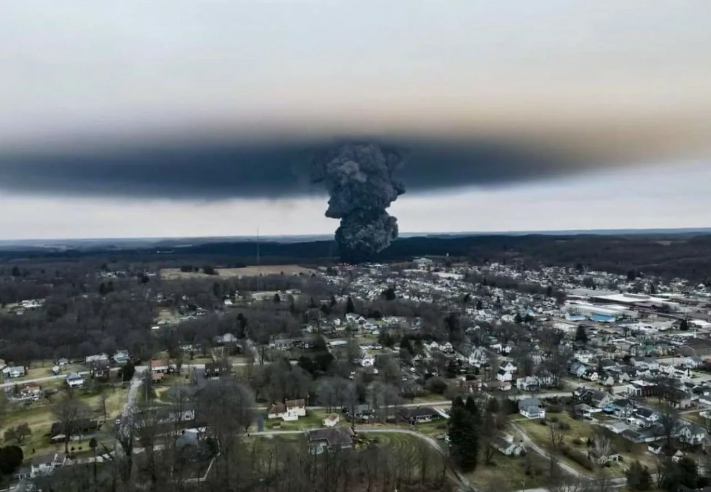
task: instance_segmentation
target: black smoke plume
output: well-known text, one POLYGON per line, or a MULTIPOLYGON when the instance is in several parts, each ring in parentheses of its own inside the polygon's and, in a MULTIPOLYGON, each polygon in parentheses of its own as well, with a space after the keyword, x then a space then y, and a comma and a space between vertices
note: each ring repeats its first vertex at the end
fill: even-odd
POLYGON ((342 260, 350 262, 359 262, 366 261, 389 246, 398 236, 397 219, 389 215, 386 210, 397 197, 405 192, 405 188, 395 175, 406 159, 405 152, 399 149, 386 147, 375 143, 343 143, 321 153, 314 160, 312 182, 325 184, 330 196, 325 216, 342 220, 335 236, 342 260))

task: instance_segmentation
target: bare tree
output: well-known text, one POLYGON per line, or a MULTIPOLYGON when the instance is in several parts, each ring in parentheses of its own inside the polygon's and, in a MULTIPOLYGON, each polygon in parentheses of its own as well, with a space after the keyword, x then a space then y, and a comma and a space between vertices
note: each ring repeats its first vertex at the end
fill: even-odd
POLYGON ((590 492, 590 483, 584 477, 565 477, 567 478, 560 479, 546 486, 550 492, 590 492))
POLYGON ((595 457, 599 463, 604 463, 611 452, 611 442, 610 438, 607 434, 604 429, 598 427, 593 437, 593 447, 592 451, 595 457))
POLYGON ((667 448, 671 448, 671 442, 676 432, 679 421, 679 413, 670 404, 664 404, 660 410, 659 427, 660 436, 665 438, 667 448))
POLYGON ((550 435, 551 443, 556 449, 562 447, 566 435, 569 427, 563 423, 559 422, 549 422, 548 426, 550 435))
POLYGON ((62 429, 62 433, 65 437, 65 453, 69 452, 69 441, 80 429, 81 420, 87 418, 90 414, 90 410, 86 404, 77 398, 73 391, 69 390, 61 400, 54 404, 53 413, 60 424, 62 429))
POLYGON ((201 390, 196 399, 196 418, 206 423, 208 429, 217 441, 222 453, 226 456, 230 454, 237 436, 253 422, 255 402, 252 392, 240 384, 233 378, 221 376, 219 380, 210 382, 201 390))

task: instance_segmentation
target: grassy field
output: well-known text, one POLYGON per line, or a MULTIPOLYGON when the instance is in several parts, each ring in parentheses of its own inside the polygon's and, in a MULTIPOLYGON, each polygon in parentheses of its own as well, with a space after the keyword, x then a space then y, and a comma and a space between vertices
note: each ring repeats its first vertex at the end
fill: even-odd
POLYGON ((538 488, 543 487, 550 482, 549 467, 548 460, 531 451, 526 457, 508 457, 498 453, 494 457, 491 465, 483 465, 483 457, 475 471, 466 475, 478 490, 486 489, 491 490, 494 484, 499 484, 501 492, 505 492, 517 490, 538 488))
MULTIPOLYGON (((216 269, 219 277, 223 278, 238 277, 246 277, 264 275, 278 275, 283 273, 285 275, 310 275, 318 271, 296 265, 263 265, 261 266, 252 266, 241 268, 224 268, 216 269)), ((167 268, 160 271, 161 277, 166 280, 171 280, 193 278, 214 278, 214 275, 208 275, 201 272, 181 272, 179 268, 167 268)))
MULTIPOLYGON (((609 475, 615 477, 623 475, 629 463, 638 459, 642 464, 653 467, 654 463, 652 458, 646 451, 646 445, 633 443, 618 435, 609 433, 613 450, 621 455, 623 461, 606 468, 609 475)), ((562 413, 548 416, 551 418, 556 417, 561 422, 566 423, 571 426, 564 439, 564 444, 571 449, 576 450, 584 455, 587 455, 587 438, 594 437, 595 427, 585 421, 572 419, 568 414, 562 413)), ((545 449, 549 448, 551 444, 550 431, 549 425, 541 425, 539 421, 526 420, 516 422, 532 440, 545 449)), ((560 456, 561 461, 587 475, 592 475, 591 471, 586 469, 569 459, 560 456)))

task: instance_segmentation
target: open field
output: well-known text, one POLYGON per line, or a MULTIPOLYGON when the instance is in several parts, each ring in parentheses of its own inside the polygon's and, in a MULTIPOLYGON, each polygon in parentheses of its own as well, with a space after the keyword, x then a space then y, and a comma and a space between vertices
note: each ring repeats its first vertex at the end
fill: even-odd
MULTIPOLYGON (((621 455, 623 461, 613 464, 606 469, 609 476, 614 477, 622 476, 629 463, 635 460, 639 460, 643 464, 650 467, 654 467, 654 461, 651 455, 646 452, 646 445, 633 443, 619 435, 608 433, 613 450, 621 455)), ((582 454, 587 455, 587 439, 594 436, 596 428, 586 421, 572 419, 566 412, 549 416, 570 425, 570 429, 566 434, 564 441, 565 446, 582 454)), ((516 421, 520 427, 536 444, 545 449, 551 448, 550 425, 541 425, 539 420, 516 421)), ((594 473, 584 468, 570 459, 560 455, 559 459, 585 475, 590 475, 594 473)))
POLYGON ((548 460, 534 452, 529 452, 527 456, 517 457, 509 457, 499 453, 494 456, 491 465, 485 465, 482 457, 476 471, 465 475, 478 490, 492 490, 493 484, 499 484, 501 492, 540 488, 550 483, 550 465, 548 460))
MULTIPOLYGON (((263 265, 261 266, 251 266, 240 268, 226 268, 216 269, 219 277, 223 278, 240 277, 247 277, 263 275, 278 275, 282 274, 287 275, 310 275, 318 271, 296 265, 263 265)), ((201 272, 181 272, 179 268, 167 268, 161 270, 160 274, 163 279, 168 280, 195 278, 214 278, 214 275, 208 275, 201 272)))

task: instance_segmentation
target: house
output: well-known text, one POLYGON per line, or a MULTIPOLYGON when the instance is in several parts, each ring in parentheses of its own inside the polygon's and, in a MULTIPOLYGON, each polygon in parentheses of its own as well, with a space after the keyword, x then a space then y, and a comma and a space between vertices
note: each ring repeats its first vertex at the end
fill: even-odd
POLYGON ((128 350, 117 350, 113 357, 113 361, 118 365, 122 365, 126 364, 129 360, 130 359, 128 350))
POLYGON ((633 403, 631 400, 623 398, 619 398, 612 401, 609 406, 611 406, 614 412, 618 417, 625 418, 633 414, 635 408, 633 403))
POLYGON ((617 462, 621 459, 619 453, 614 452, 610 452, 605 454, 600 454, 593 448, 588 451, 587 456, 590 461, 599 465, 604 465, 608 463, 617 462))
POLYGON ((690 369, 694 369, 698 368, 702 366, 704 362, 702 358, 697 356, 690 356, 683 359, 681 365, 686 368, 690 369))
POLYGON ((74 388, 83 386, 84 382, 84 377, 81 375, 77 373, 72 373, 67 375, 66 379, 66 383, 70 388, 74 388))
POLYGON ((588 403, 593 406, 599 408, 604 408, 609 406, 614 400, 613 396, 609 393, 605 391, 595 390, 590 390, 590 395, 588 403))
POLYGON ((703 426, 690 422, 684 424, 679 433, 678 439, 683 443, 690 445, 697 445, 702 444, 708 435, 703 426))
POLYGON ((31 478, 35 478, 49 475, 57 468, 64 466, 67 457, 63 454, 54 452, 47 454, 33 457, 31 461, 30 474, 31 478))
POLYGON ((641 407, 635 410, 635 416, 651 424, 659 421, 660 417, 659 413, 649 408, 645 407, 641 407))
POLYGON ((469 356, 468 361, 469 365, 476 367, 480 367, 488 362, 488 358, 484 349, 480 347, 475 347, 472 351, 469 356))
POLYGON ((340 419, 340 418, 337 414, 333 413, 328 415, 322 420, 322 425, 325 427, 333 427, 339 423, 340 419))
POLYGON ((111 374, 111 370, 109 361, 94 361, 91 365, 90 373, 92 378, 103 381, 109 381, 111 374))
POLYGON ((305 431, 308 446, 310 454, 320 454, 328 450, 332 451, 349 449, 353 447, 353 443, 354 431, 349 427, 331 427, 327 428, 309 430, 305 431))
POLYGON ((418 423, 429 422, 438 418, 441 415, 436 410, 430 407, 418 407, 414 408, 401 408, 397 415, 402 419, 413 425, 418 423))
POLYGON ((532 419, 541 419, 545 418, 545 410, 546 409, 542 408, 540 400, 537 398, 525 398, 527 399, 520 400, 518 405, 519 409, 519 413, 527 418, 532 419))
POLYGON ((60 367, 60 368, 65 366, 69 364, 69 360, 65 358, 60 358, 56 361, 56 365, 60 367))
POLYGON ((582 376, 582 378, 588 380, 588 381, 597 382, 599 379, 599 375, 597 371, 592 369, 587 369, 582 376))
POLYGON ((95 362, 108 362, 109 358, 107 354, 104 353, 96 355, 88 356, 85 359, 85 365, 89 366, 90 365, 95 362))
POLYGON ((23 385, 20 389, 21 395, 33 396, 41 394, 41 387, 39 383, 34 382, 30 382, 23 385))
POLYGON ((582 377, 588 369, 586 365, 580 362, 576 362, 572 363, 569 369, 569 373, 573 375, 578 377, 582 377))
POLYGON ((150 360, 150 368, 152 372, 160 372, 164 373, 168 371, 169 369, 169 365, 168 361, 163 359, 158 359, 160 360, 150 360))
MULTIPOLYGON (((73 437, 95 432, 101 427, 98 421, 91 419, 80 419, 75 421, 70 422, 69 426, 72 431, 71 433, 73 437)), ((59 422, 56 422, 52 424, 49 435, 51 444, 52 443, 64 442, 67 438, 63 423, 59 422)))
POLYGON ((530 377, 518 378, 516 381, 516 388, 521 391, 526 391, 530 392, 539 390, 541 385, 539 379, 534 376, 528 376, 530 377))
POLYGON ((496 381, 491 381, 483 383, 483 388, 486 390, 490 390, 509 391, 513 388, 510 381, 496 381))
POLYGON ((284 404, 274 404, 269 407, 267 414, 267 418, 270 419, 280 418, 285 421, 296 421, 300 417, 306 416, 306 407, 305 400, 300 399, 298 400, 286 400, 284 404))
POLYGON ((514 442, 513 436, 506 434, 495 438, 494 438, 492 442, 493 447, 500 452, 506 456, 520 456, 525 452, 524 448, 520 445, 514 442))
POLYGON ((514 373, 517 371, 517 367, 510 361, 506 361, 500 365, 500 369, 505 371, 507 372, 514 373))
POLYGON ((501 382, 512 382, 513 378, 513 374, 510 372, 508 372, 503 369, 499 369, 498 373, 497 371, 496 379, 501 382))
POLYGON ((9 366, 11 367, 7 367, 2 371, 4 372, 11 378, 23 377, 26 373, 26 370, 24 366, 9 366))

